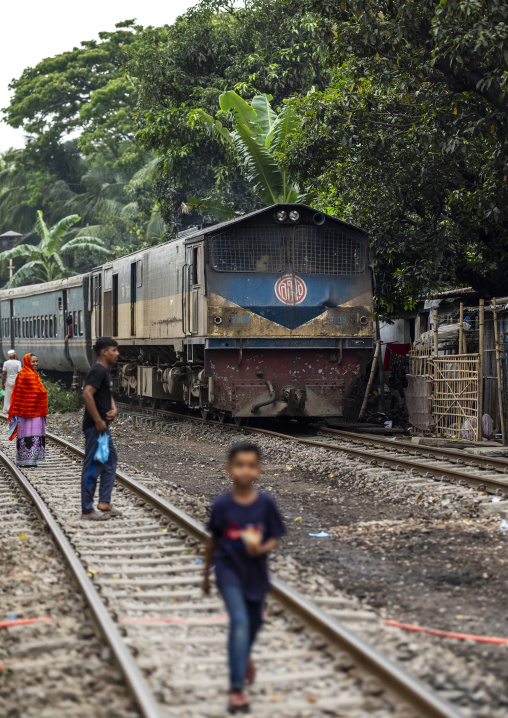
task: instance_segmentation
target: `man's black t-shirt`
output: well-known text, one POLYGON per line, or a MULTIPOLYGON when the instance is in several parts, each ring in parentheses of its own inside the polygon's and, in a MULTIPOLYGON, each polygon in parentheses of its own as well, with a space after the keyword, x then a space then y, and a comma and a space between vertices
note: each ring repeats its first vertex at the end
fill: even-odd
MULTIPOLYGON (((85 385, 90 385, 97 390, 94 396, 96 407, 101 418, 104 420, 106 419, 106 413, 112 409, 112 389, 113 385, 110 373, 102 364, 96 363, 89 371, 86 378, 85 385)), ((83 422, 83 430, 96 426, 95 423, 85 407, 83 422)))

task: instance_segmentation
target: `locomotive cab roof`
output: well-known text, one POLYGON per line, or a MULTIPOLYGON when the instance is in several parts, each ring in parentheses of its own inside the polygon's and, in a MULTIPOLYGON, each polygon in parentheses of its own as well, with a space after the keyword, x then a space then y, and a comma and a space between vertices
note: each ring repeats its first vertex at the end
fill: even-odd
POLYGON ((205 227, 185 236, 186 241, 192 240, 199 236, 211 235, 226 228, 254 219, 259 219, 271 217, 273 223, 285 226, 296 226, 300 224, 314 224, 321 225, 328 221, 352 232, 367 236, 366 232, 360 228, 302 203, 279 203, 256 210, 247 214, 205 227), (299 216, 292 221, 291 213, 295 213, 299 216), (286 217, 277 218, 282 212, 286 217))

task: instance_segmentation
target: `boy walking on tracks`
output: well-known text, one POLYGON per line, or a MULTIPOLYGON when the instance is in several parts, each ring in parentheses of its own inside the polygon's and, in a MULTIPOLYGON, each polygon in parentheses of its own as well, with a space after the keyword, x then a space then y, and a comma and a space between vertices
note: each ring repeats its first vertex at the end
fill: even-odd
POLYGON ((85 455, 83 463, 81 486, 82 510, 82 518, 95 521, 103 521, 119 513, 111 506, 111 495, 116 475, 117 455, 108 426, 118 415, 112 392, 112 381, 109 369, 118 361, 119 352, 117 342, 109 337, 98 338, 94 348, 97 356, 97 362, 87 374, 83 395, 85 406, 83 429, 85 436, 85 455), (95 459, 99 438, 102 434, 107 434, 109 439, 109 457, 104 464, 95 459), (98 509, 94 510, 94 496, 99 475, 101 476, 98 509))
POLYGON ((208 526, 211 535, 207 545, 203 589, 207 595, 210 590, 209 572, 213 561, 218 588, 224 600, 230 619, 228 650, 230 674, 230 689, 227 708, 230 713, 249 711, 249 702, 243 691, 244 683, 253 683, 255 676, 255 667, 250 655, 254 640, 261 625, 265 597, 270 588, 267 563, 268 554, 277 548, 279 539, 286 532, 277 506, 271 495, 257 490, 254 485, 261 473, 260 451, 258 445, 247 442, 235 444, 229 451, 227 469, 233 481, 232 490, 218 497, 214 502, 208 526))

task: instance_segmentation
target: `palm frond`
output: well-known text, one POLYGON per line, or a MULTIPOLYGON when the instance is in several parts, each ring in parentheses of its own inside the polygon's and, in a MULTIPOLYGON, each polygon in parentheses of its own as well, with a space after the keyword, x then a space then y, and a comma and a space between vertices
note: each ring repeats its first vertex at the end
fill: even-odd
POLYGON ((220 95, 219 99, 219 103, 221 110, 226 111, 231 110, 234 114, 237 125, 246 125, 255 134, 259 133, 260 129, 256 122, 257 118, 257 114, 253 107, 244 100, 234 91, 228 91, 220 95))
POLYGON ((270 103, 274 96, 267 94, 262 94, 254 97, 252 101, 252 106, 256 113, 256 123, 261 129, 264 140, 270 134, 277 119, 277 115, 271 107, 270 103))
POLYGON ((47 246, 51 240, 49 230, 44 220, 42 211, 38 210, 35 225, 35 230, 41 239, 40 245, 42 250, 42 246, 47 246))
POLYGON ((159 211, 155 211, 152 215, 147 225, 145 235, 148 240, 153 239, 162 235, 165 230, 166 226, 164 221, 159 211))
POLYGON ((234 137, 235 148, 238 154, 246 178, 256 195, 267 205, 276 204, 283 193, 283 178, 280 170, 274 158, 264 144, 261 138, 256 138, 245 125, 238 125, 234 137))
POLYGON ((105 256, 109 255, 110 251, 101 242, 101 240, 95 239, 95 241, 90 241, 94 238, 85 238, 77 237, 60 248, 59 253, 62 256, 67 256, 79 251, 92 251, 105 256))
POLYGON ((4 285, 4 289, 9 289, 33 283, 37 281, 41 280, 41 275, 44 270, 44 263, 40 261, 31 261, 24 265, 16 272, 11 280, 4 285))
POLYGON ((22 244, 0 253, 0 261, 11 260, 20 257, 29 258, 36 258, 34 261, 41 261, 44 255, 38 246, 22 244))
POLYGON ((55 225, 51 229, 49 233, 49 241, 43 243, 41 249, 50 253, 56 251, 61 241, 68 230, 80 220, 80 215, 74 214, 63 218, 55 225))
POLYGON ((133 177, 134 180, 146 182, 154 179, 160 163, 162 158, 155 156, 135 173, 133 177))

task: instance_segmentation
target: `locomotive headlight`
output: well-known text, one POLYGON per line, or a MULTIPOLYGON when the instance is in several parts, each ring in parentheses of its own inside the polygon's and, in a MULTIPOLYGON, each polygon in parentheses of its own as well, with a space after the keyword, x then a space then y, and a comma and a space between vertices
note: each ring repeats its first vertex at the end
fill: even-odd
POLYGON ((297 222, 300 218, 299 212, 295 210, 291 210, 289 213, 289 217, 292 222, 297 222))
POLYGON ((281 223, 285 221, 287 216, 286 212, 284 210, 280 210, 276 212, 276 220, 281 223))

